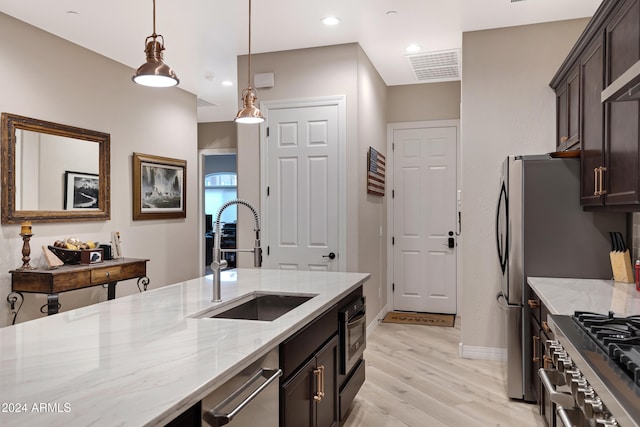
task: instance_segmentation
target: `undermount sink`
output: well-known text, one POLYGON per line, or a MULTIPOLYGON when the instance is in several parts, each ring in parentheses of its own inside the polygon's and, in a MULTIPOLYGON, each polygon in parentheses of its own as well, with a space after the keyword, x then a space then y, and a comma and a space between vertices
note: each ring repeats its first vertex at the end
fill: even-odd
POLYGON ((194 316, 198 318, 217 318, 249 320, 272 321, 287 313, 317 295, 313 294, 282 294, 274 293, 254 292, 234 301, 229 302, 223 306, 212 309, 194 316))

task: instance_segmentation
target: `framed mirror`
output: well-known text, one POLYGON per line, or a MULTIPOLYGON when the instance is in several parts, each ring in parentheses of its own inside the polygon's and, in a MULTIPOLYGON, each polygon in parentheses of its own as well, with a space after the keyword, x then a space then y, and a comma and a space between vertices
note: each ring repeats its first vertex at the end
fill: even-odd
POLYGON ((1 220, 3 224, 30 221, 48 222, 110 219, 110 138, 109 134, 6 113, 1 114, 2 133, 1 140, 1 177, 2 205, 1 220))

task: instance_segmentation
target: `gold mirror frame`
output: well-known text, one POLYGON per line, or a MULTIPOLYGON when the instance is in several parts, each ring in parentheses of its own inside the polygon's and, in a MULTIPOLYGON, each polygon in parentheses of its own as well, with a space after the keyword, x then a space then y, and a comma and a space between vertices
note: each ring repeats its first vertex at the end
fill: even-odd
POLYGON ((110 220, 110 134, 54 123, 7 113, 2 113, 1 118, 2 133, 1 138, 1 178, 2 202, 1 223, 5 224, 18 223, 24 221, 51 222, 105 220, 110 220), (15 171, 16 159, 16 133, 17 129, 99 143, 99 176, 98 208, 85 211, 81 210, 16 210, 16 175, 15 171))

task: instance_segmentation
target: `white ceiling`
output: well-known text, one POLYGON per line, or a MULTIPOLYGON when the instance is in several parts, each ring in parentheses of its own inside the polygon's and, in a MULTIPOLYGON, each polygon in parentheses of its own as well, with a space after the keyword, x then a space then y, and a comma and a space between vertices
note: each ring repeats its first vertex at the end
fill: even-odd
MULTIPOLYGON (((462 48, 462 32, 592 16, 602 0, 400 0, 252 0, 252 53, 257 53, 359 42, 388 86, 419 83, 404 52, 406 46, 414 42, 422 47, 422 53, 462 48), (337 27, 325 27, 319 20, 328 15, 337 15, 343 20, 337 27)), ((165 38, 165 62, 172 67, 180 79, 180 87, 215 105, 197 108, 199 122, 232 120, 238 108, 238 83, 244 88, 246 81, 236 82, 236 56, 248 53, 248 0, 156 0, 156 31, 165 38), (225 80, 233 81, 233 86, 224 87, 220 84, 225 80)), ((1 11, 135 69, 145 61, 144 41, 152 32, 152 0, 0 0, 1 11)))

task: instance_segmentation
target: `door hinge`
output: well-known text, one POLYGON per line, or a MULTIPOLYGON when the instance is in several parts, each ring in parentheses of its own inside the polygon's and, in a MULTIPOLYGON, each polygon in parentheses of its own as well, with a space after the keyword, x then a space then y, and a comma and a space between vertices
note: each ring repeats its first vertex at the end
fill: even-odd
POLYGON ((270 246, 267 246, 267 257, 270 253, 270 246))
POLYGON ((268 126, 266 129, 266 136, 269 137, 270 135, 270 129, 268 126))
POLYGON ((395 149, 395 144, 393 141, 392 146, 392 151, 396 150, 395 149))
POLYGON ((396 291, 395 290, 395 283, 392 283, 392 292, 396 291))
POLYGON ((396 237, 392 236, 392 246, 395 245, 395 238, 396 237))
POLYGON ((270 194, 270 188, 271 187, 267 186, 266 195, 269 196, 270 194))
POLYGON ((392 199, 396 198, 395 197, 395 190, 392 189, 392 199))

